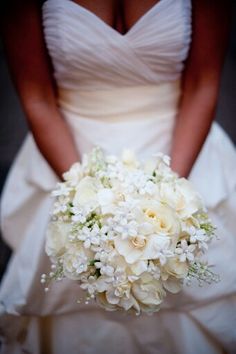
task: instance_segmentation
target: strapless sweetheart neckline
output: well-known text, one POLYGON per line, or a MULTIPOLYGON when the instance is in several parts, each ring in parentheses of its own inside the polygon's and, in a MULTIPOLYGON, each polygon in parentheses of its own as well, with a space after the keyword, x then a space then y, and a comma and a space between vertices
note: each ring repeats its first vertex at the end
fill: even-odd
POLYGON ((169 0, 159 0, 153 5, 137 19, 131 27, 124 33, 122 33, 117 30, 111 26, 107 23, 101 18, 93 12, 87 8, 81 5, 73 0, 68 0, 68 4, 74 7, 75 11, 82 11, 93 19, 101 23, 103 26, 107 28, 111 31, 119 36, 124 37, 128 37, 132 32, 135 28, 139 26, 139 24, 149 17, 149 16, 153 11, 158 9, 164 5, 162 4, 169 0))

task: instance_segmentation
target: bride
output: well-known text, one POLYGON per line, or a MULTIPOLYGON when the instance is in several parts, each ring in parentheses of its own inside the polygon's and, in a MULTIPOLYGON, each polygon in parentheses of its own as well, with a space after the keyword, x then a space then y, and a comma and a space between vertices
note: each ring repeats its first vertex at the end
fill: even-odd
POLYGON ((0 290, 2 354, 30 353, 75 354, 114 353, 133 354, 180 353, 190 354, 205 353, 209 354, 236 353, 236 271, 235 250, 236 243, 234 222, 236 206, 236 153, 232 143, 217 123, 212 123, 215 110, 228 33, 229 5, 222 0, 158 0, 136 1, 46 0, 42 6, 35 0, 11 0, 6 7, 3 29, 5 47, 12 76, 31 130, 17 156, 6 182, 2 200, 2 229, 4 238, 14 251, 0 290), (158 150, 171 155, 173 169, 181 176, 188 177, 203 196, 212 218, 217 227, 219 239, 214 241, 209 251, 210 262, 221 277, 220 283, 200 288, 196 285, 185 287, 181 294, 169 297, 161 310, 153 316, 134 316, 104 311, 92 303, 88 305, 77 304, 79 286, 68 280, 55 284, 47 294, 40 283, 40 275, 49 271, 49 261, 44 251, 45 232, 52 203, 50 192, 66 170, 95 145, 100 145, 106 152, 119 153, 124 147, 131 148, 144 157, 158 150))

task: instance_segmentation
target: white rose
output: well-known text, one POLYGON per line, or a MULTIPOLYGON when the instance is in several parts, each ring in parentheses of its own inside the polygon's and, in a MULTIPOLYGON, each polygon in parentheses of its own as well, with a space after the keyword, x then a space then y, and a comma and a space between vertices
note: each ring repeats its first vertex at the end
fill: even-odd
POLYGON ((170 250, 171 246, 171 242, 169 237, 156 235, 155 234, 148 236, 138 236, 130 237, 123 239, 120 237, 116 237, 114 241, 117 252, 124 257, 127 263, 132 264, 134 275, 141 271, 145 267, 144 263, 138 263, 136 262, 144 261, 152 259, 159 259, 161 250, 170 250))
MULTIPOLYGON (((151 259, 153 260, 162 258, 161 255, 164 251, 164 253, 169 253, 173 247, 173 245, 171 248, 171 241, 169 237, 168 236, 164 236, 156 235, 155 234, 148 237, 148 241, 142 255, 142 259, 150 260, 151 259)), ((166 258, 165 256, 165 260, 166 262, 166 258)))
POLYGON ((62 255, 65 251, 66 244, 71 230, 71 224, 57 221, 55 222, 51 222, 48 227, 46 234, 46 253, 51 257, 58 257, 62 255))
POLYGON ((131 237, 124 238, 117 236, 114 241, 117 252, 124 257, 127 263, 132 264, 141 260, 156 259, 160 259, 162 251, 170 251, 175 248, 180 234, 180 221, 178 215, 170 207, 154 201, 145 201, 141 203, 142 209, 142 213, 137 215, 139 222, 141 226, 138 234, 131 237), (150 228, 146 226, 150 224, 150 228))
POLYGON ((176 210, 179 215, 183 218, 187 218, 199 210, 203 208, 202 200, 199 194, 195 190, 190 182, 184 178, 182 178, 174 181, 171 185, 168 181, 168 183, 162 183, 160 186, 160 193, 161 199, 176 210))
POLYGON ((164 205, 156 201, 151 200, 149 201, 145 201, 140 204, 144 214, 145 220, 153 226, 153 231, 158 234, 162 235, 175 236, 175 237, 179 235, 181 229, 180 224, 180 220, 178 216, 174 210, 170 207, 168 205, 164 205))
POLYGON ((168 280, 163 281, 163 285, 165 289, 169 291, 171 293, 175 294, 181 291, 182 289, 182 285, 180 279, 173 276, 170 276, 166 279, 168 280))
POLYGON ((136 300, 140 303, 144 305, 151 306, 155 306, 155 307, 161 304, 166 294, 165 290, 164 290, 162 285, 158 280, 154 279, 149 274, 147 275, 145 274, 137 281, 132 284, 132 292, 136 300))
POLYGON ((96 300, 99 305, 105 309, 109 311, 115 311, 121 308, 122 308, 126 311, 127 311, 132 308, 139 312, 140 309, 138 304, 134 297, 133 297, 131 293, 129 297, 123 296, 125 297, 117 298, 116 297, 116 301, 114 297, 111 298, 111 293, 108 294, 107 292, 103 292, 101 293, 97 293, 96 296, 96 300))
POLYGON ((180 262, 177 256, 172 258, 169 258, 166 264, 165 265, 165 271, 169 274, 177 278, 184 278, 187 276, 188 272, 188 266, 186 262, 180 262))
POLYGON ((98 203, 97 196, 99 185, 96 179, 92 177, 88 176, 85 176, 79 183, 76 189, 76 192, 73 201, 73 205, 76 206, 80 206, 91 205, 95 207, 98 203))
POLYGON ((63 266, 64 274, 69 278, 74 280, 79 279, 81 273, 87 272, 88 270, 89 261, 94 258, 94 256, 93 252, 88 249, 84 249, 81 243, 77 244, 71 243, 67 245, 67 249, 64 255, 63 256, 63 266))
POLYGON ((99 305, 103 308, 108 311, 116 311, 118 308, 118 306, 113 304, 111 304, 107 301, 106 294, 105 292, 100 292, 102 293, 97 293, 96 296, 96 301, 98 304, 99 305))
POLYGON ((123 239, 120 236, 116 237, 114 241, 117 252, 125 258, 126 262, 132 264, 140 260, 145 249, 147 244, 147 238, 144 236, 138 236, 138 235, 134 237, 130 237, 123 239))
MULTIPOLYGON (((139 307, 136 300, 130 292, 130 283, 128 282, 121 283, 119 286, 113 287, 109 280, 106 283, 106 279, 104 279, 103 284, 103 286, 98 286, 97 288, 96 301, 103 307, 107 310, 113 311, 118 309, 121 308, 125 309, 126 311, 133 307, 135 309, 139 311, 139 307)), ((101 278, 98 278, 97 283, 99 283, 101 278)))
POLYGON ((112 284, 106 292, 106 296, 107 300, 110 304, 119 304, 121 299, 124 298, 128 299, 129 297, 130 299, 130 289, 131 287, 129 282, 128 281, 121 283, 115 287, 112 286, 112 284))

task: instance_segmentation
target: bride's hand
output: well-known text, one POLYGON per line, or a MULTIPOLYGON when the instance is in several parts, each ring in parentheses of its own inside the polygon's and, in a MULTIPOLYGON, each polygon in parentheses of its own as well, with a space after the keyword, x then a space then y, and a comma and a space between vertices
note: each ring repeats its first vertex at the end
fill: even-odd
POLYGON ((73 140, 72 135, 57 106, 57 96, 55 83, 53 79, 51 66, 43 38, 41 11, 37 1, 27 0, 19 2, 18 0, 11 0, 5 7, 3 26, 2 30, 4 43, 11 74, 30 128, 40 151, 56 173, 61 178, 63 172, 69 169, 72 164, 80 159, 73 140))

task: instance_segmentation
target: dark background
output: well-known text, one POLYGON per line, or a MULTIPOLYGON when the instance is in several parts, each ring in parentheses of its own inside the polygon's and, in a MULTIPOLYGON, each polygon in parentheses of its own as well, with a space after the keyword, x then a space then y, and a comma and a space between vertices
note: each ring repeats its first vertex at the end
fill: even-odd
MULTIPOLYGON (((0 44, 0 128, 0 191, 1 191, 5 178, 16 153, 20 146, 27 131, 27 128, 24 116, 21 109, 20 104, 10 79, 1 42, 0 44)), ((224 128, 231 137, 235 144, 236 142, 236 1, 233 1, 233 6, 231 26, 231 31, 228 50, 226 58, 221 82, 221 86, 218 104, 215 118, 224 128)), ((0 279, 10 254, 8 247, 4 243, 0 241, 0 279)))

